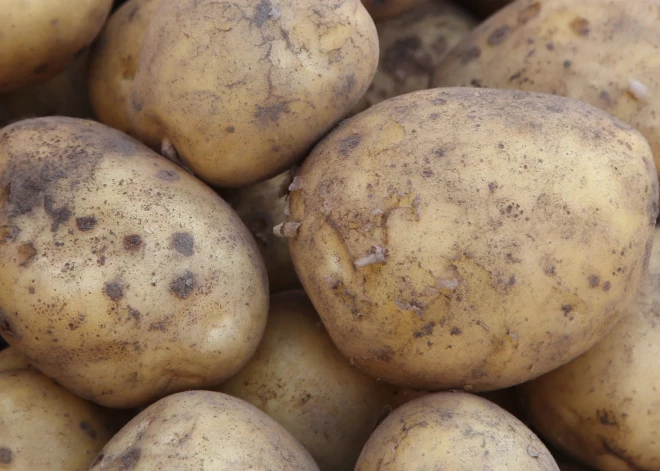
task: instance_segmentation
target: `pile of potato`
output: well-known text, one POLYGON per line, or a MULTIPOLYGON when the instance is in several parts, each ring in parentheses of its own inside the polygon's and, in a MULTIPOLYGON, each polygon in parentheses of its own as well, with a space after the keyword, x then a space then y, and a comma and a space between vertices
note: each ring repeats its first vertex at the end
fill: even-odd
POLYGON ((658 220, 660 151, 660 2, 656 0, 343 0, 335 3, 315 0, 136 0, 18 1, 0 11, 0 260, 0 470, 107 471, 195 470, 446 471, 660 471, 660 231, 658 220))

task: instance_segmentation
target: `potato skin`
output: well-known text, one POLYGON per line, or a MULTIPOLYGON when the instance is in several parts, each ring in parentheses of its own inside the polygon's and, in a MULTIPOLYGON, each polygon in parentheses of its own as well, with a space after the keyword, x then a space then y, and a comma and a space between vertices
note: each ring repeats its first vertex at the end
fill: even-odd
POLYGON ((504 471, 559 470, 551 454, 535 434, 516 418, 490 401, 471 394, 460 392, 443 392, 428 395, 405 404, 391 414, 374 432, 361 453, 354 471, 420 471, 430 469, 461 471, 483 470, 504 471))
POLYGON ((598 109, 563 97, 515 91, 460 88, 422 91, 390 99, 342 123, 314 149, 297 174, 303 189, 290 193, 291 221, 300 224, 290 246, 296 272, 339 350, 368 374, 404 387, 429 390, 464 388, 475 391, 504 388, 534 378, 575 358, 599 340, 613 326, 636 291, 650 251, 653 227, 657 217, 658 183, 649 144, 637 131, 598 109))
POLYGON ((73 9, 69 0, 49 0, 45 2, 37 2, 29 0, 13 0, 4 6, 0 12, 0 24, 5 25, 5 35, 0 43, 0 93, 6 93, 48 80, 63 71, 86 46, 94 39, 101 29, 110 11, 112 0, 78 0, 73 9))
POLYGON ((215 386, 242 367, 256 349, 264 329, 268 307, 268 282, 255 241, 232 209, 216 193, 194 177, 126 135, 94 121, 55 117, 21 121, 0 130, 0 273, 0 332, 10 344, 26 355, 32 365, 82 397, 110 407, 126 408, 138 406, 180 389, 215 386))
POLYGON ((371 83, 378 62, 378 40, 374 23, 358 0, 347 0, 338 4, 308 0, 263 0, 256 2, 241 0, 230 4, 192 0, 163 0, 147 30, 131 92, 129 116, 140 137, 151 146, 157 146, 167 138, 185 165, 204 181, 218 187, 242 187, 276 176, 302 157, 355 105, 371 83))
POLYGON ((660 306, 660 227, 655 230, 654 242, 648 275, 626 314, 608 335, 582 356, 562 367, 521 386, 522 397, 532 424, 555 446, 595 469, 613 471, 651 470, 660 468, 660 405, 657 400, 660 389, 660 323, 658 317, 660 306))
POLYGON ((417 6, 426 3, 430 3, 430 0, 360 0, 374 20, 378 22, 398 17, 417 6))
POLYGON ((282 427, 260 410, 246 402, 218 392, 206 391, 186 391, 168 396, 149 406, 124 427, 105 447, 97 457, 90 471, 114 471, 166 469, 170 471, 187 471, 193 469, 234 470, 317 471, 318 467, 305 449, 282 427))
POLYGON ((101 122, 131 135, 135 135, 128 114, 128 100, 132 82, 136 72, 140 48, 148 25, 161 0, 129 0, 113 13, 93 46, 88 71, 88 84, 90 101, 97 119, 101 122))
POLYGON ((648 140, 654 153, 656 165, 660 171, 660 100, 655 99, 660 93, 660 30, 657 23, 660 16, 660 6, 655 0, 642 0, 631 2, 604 0, 520 0, 499 11, 463 39, 437 68, 433 81, 433 87, 475 86, 490 88, 511 88, 562 95, 585 102, 602 109, 640 130, 648 140), (642 82, 648 89, 649 99, 636 99, 629 90, 630 78, 642 82))

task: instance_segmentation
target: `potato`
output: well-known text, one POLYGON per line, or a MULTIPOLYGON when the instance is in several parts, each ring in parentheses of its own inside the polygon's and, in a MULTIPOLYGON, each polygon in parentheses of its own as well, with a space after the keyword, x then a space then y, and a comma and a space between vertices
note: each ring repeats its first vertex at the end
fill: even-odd
POLYGON ((134 135, 128 114, 128 100, 133 79, 137 68, 139 51, 148 25, 161 0, 130 0, 113 13, 92 49, 88 73, 89 96, 95 114, 99 121, 129 134, 134 135))
POLYGON ((318 470, 317 466, 304 448, 282 427, 260 410, 245 402, 222 393, 209 391, 189 391, 171 395, 149 406, 124 427, 105 447, 97 457, 90 471, 130 471, 166 469, 172 471, 199 469, 209 470, 256 470, 287 471, 318 470))
POLYGON ((582 462, 599 470, 624 471, 660 469, 660 403, 657 398, 660 387, 660 323, 658 317, 660 310, 660 227, 655 230, 654 242, 648 275, 625 316, 599 343, 579 358, 560 368, 522 386, 523 399, 532 423, 546 439, 582 462))
POLYGON ((30 1, 26 0, 15 0, 10 2, 5 2, 0 13, 0 24, 5 26, 3 30, 3 38, 0 42, 0 93, 6 93, 48 80, 63 71, 92 41, 101 29, 110 11, 112 0, 78 0, 73 8, 69 0, 30 1))
POLYGON ((26 358, 16 349, 10 347, 0 351, 0 373, 11 370, 29 368, 29 364, 26 358))
POLYGON ((321 470, 334 471, 353 471, 358 456, 382 414, 396 406, 400 399, 395 388, 369 377, 352 367, 336 348, 327 334, 311 304, 303 291, 287 291, 272 296, 268 323, 264 337, 255 355, 245 367, 221 386, 218 390, 246 401, 261 409, 280 423, 309 451, 321 470))
POLYGON ((293 261, 304 287, 336 345, 356 366, 371 375, 400 386, 429 390, 464 388, 475 392, 508 387, 539 376, 575 358, 603 337, 618 319, 637 288, 651 247, 653 226, 657 216, 658 182, 648 142, 635 130, 601 110, 571 99, 521 91, 459 88, 421 91, 390 99, 342 123, 316 147, 298 171, 290 198, 291 215, 286 225, 293 261))
POLYGON ((458 471, 488 470, 493 471, 559 470, 554 459, 541 441, 520 421, 497 405, 477 396, 461 392, 442 392, 428 395, 405 404, 391 414, 375 431, 365 446, 354 471, 421 471, 435 469, 458 471))
POLYGON ((20 121, 0 131, 0 267, 0 333, 38 369, 78 395, 109 407, 126 408, 139 406, 176 391, 217 385, 242 367, 254 353, 265 328, 268 305, 268 286, 265 270, 253 237, 232 209, 205 184, 125 134, 93 121, 55 117, 20 121))
POLYGON ((660 168, 660 100, 653 98, 660 95, 660 31, 658 24, 660 5, 656 0, 642 0, 631 2, 593 0, 578 1, 568 0, 518 0, 494 15, 462 40, 437 68, 433 81, 434 87, 473 86, 495 88, 511 88, 556 94, 576 99, 598 107, 639 129, 649 141, 655 156, 656 167, 660 168))
POLYGON ((254 236, 264 261, 269 279, 270 291, 274 293, 294 289, 301 287, 292 262, 287 240, 274 234, 273 227, 285 221, 288 202, 288 187, 291 182, 290 172, 287 171, 271 179, 244 188, 227 190, 222 193, 227 202, 231 205, 254 236))
POLYGON ((189 0, 163 0, 150 23, 142 47, 129 102, 129 116, 140 137, 151 146, 163 145, 163 153, 174 159, 180 158, 184 165, 209 184, 222 187, 243 187, 274 177, 305 156, 311 147, 351 110, 371 83, 378 62, 378 39, 373 21, 358 0, 347 0, 338 4, 308 0, 262 0, 258 3, 242 0, 230 4, 189 0))
POLYGON ((10 371, 0 371, 0 468, 15 471, 57 470, 68 471, 86 471, 93 461, 96 455, 113 435, 114 429, 106 424, 106 417, 100 408, 74 395, 34 369, 15 369, 10 371))
POLYGON ((375 21, 381 21, 398 17, 416 6, 433 1, 431 0, 362 0, 362 3, 366 8, 375 21))

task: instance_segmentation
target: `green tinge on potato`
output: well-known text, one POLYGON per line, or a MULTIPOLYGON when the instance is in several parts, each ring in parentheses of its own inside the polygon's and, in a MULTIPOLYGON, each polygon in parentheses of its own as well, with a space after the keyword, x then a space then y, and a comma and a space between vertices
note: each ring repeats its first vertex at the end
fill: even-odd
POLYGON ((240 369, 255 351, 265 328, 268 305, 268 280, 255 240, 233 210, 211 188, 127 135, 96 122, 70 118, 54 117, 20 121, 0 130, 0 266, 0 334, 27 357, 32 365, 80 396, 106 406, 125 408, 143 405, 172 392, 217 385, 240 369))
POLYGON ((521 91, 451 88, 416 92, 387 100, 344 122, 317 145, 298 171, 290 198, 290 247, 297 273, 335 344, 355 365, 372 376, 405 387, 429 390, 460 388, 477 392, 507 387, 535 378, 572 360, 600 340, 618 320, 637 289, 651 250, 653 227, 658 214, 658 181, 649 144, 638 131, 597 108, 567 98, 521 91))

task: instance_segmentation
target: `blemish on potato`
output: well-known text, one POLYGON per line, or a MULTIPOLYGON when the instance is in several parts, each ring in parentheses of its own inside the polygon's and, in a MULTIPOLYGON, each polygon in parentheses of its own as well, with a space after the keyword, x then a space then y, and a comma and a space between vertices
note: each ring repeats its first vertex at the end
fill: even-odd
POLYGON ((121 283, 114 281, 109 282, 105 282, 103 290, 104 294, 109 297, 112 301, 117 302, 123 298, 125 294, 123 285, 121 283))
POLYGON ((140 311, 130 306, 128 306, 128 308, 129 316, 133 319, 139 324, 140 320, 141 320, 141 315, 140 311))
POLYGON ((32 286, 31 285, 28 289, 29 294, 35 294, 35 292, 36 292, 34 287, 32 286))
POLYGON ((487 40, 487 43, 492 46, 498 45, 504 42, 509 36, 511 32, 512 28, 507 24, 506 24, 494 30, 489 36, 487 40))
POLYGON ((159 179, 167 181, 175 181, 180 179, 180 177, 176 171, 162 169, 158 171, 156 175, 159 179))
POLYGON ((124 471, 130 471, 134 470, 141 456, 141 450, 137 448, 132 448, 126 452, 118 458, 119 464, 119 470, 124 471))
POLYGON ((0 243, 8 243, 13 241, 19 233, 20 229, 14 226, 9 226, 5 225, 0 227, 0 243))
POLYGON ((80 425, 80 429, 84 431, 91 439, 96 439, 97 437, 97 432, 92 429, 90 424, 86 421, 81 421, 79 427, 80 425))
POLYGON ((170 291, 178 297, 182 299, 185 299, 190 296, 196 286, 196 279, 195 274, 188 270, 180 276, 173 280, 170 286, 170 291))
POLYGON ((611 426, 615 426, 619 424, 614 416, 614 414, 606 410, 597 410, 597 416, 600 423, 604 425, 611 426))
POLYGON ((58 232, 60 225, 67 223, 71 219, 72 213, 68 208, 64 207, 58 208, 54 208, 53 203, 52 196, 47 194, 44 197, 44 208, 46 212, 51 218, 52 223, 51 228, 51 232, 58 232))
POLYGON ((346 156, 361 143, 361 136, 357 133, 343 139, 339 143, 339 150, 342 155, 346 156))
POLYGON ((452 328, 450 331, 450 335, 453 336, 457 336, 462 334, 462 330, 460 328, 456 327, 452 327, 452 328))
POLYGON ((23 267, 27 266, 34 259, 37 254, 36 248, 32 242, 21 244, 18 248, 19 262, 19 266, 23 267))
POLYGON ((590 288, 595 288, 599 286, 600 282, 600 277, 596 275, 593 274, 588 277, 589 285, 590 288))
POLYGON ((93 216, 85 216, 76 218, 76 224, 78 229, 83 232, 89 231, 93 229, 97 224, 97 219, 93 216))
POLYGON ((232 125, 231 125, 227 127, 226 130, 227 133, 234 133, 235 131, 235 127, 232 125))
POLYGON ((426 336, 428 336, 433 334, 433 330, 436 324, 436 323, 432 321, 424 325, 420 331, 413 332, 413 337, 416 338, 420 338, 426 336))
POLYGON ((132 234, 124 237, 123 242, 124 249, 128 251, 134 251, 140 248, 143 242, 141 236, 136 234, 132 234))
POLYGON ((262 122, 262 124, 269 120, 275 123, 278 122, 281 114, 289 114, 291 111, 287 103, 278 103, 274 105, 264 106, 257 105, 257 109, 254 115, 255 118, 262 122))
POLYGON ((260 28, 271 18, 271 11, 274 10, 270 0, 261 0, 259 4, 255 6, 255 11, 254 16, 250 19, 250 23, 255 25, 260 28))
POLYGON ((11 464, 13 460, 13 451, 8 448, 3 446, 1 447, 0 448, 0 464, 11 464))
POLYGON ((611 287, 611 283, 608 281, 606 281, 603 285, 603 291, 607 292, 608 291, 609 291, 611 287))
POLYGON ((520 24, 524 24, 539 14, 541 10, 541 2, 536 2, 529 6, 522 11, 518 15, 518 21, 520 24))
POLYGON ((188 233, 179 232, 172 235, 171 246, 174 249, 179 253, 185 256, 190 256, 194 255, 194 240, 193 236, 188 233))
POLYGON ((570 26, 573 31, 578 35, 583 36, 587 36, 590 32, 590 25, 588 20, 582 17, 578 17, 571 21, 570 26))
POLYGON ((460 57, 463 64, 466 64, 480 57, 481 55, 481 49, 475 45, 461 52, 460 57))

